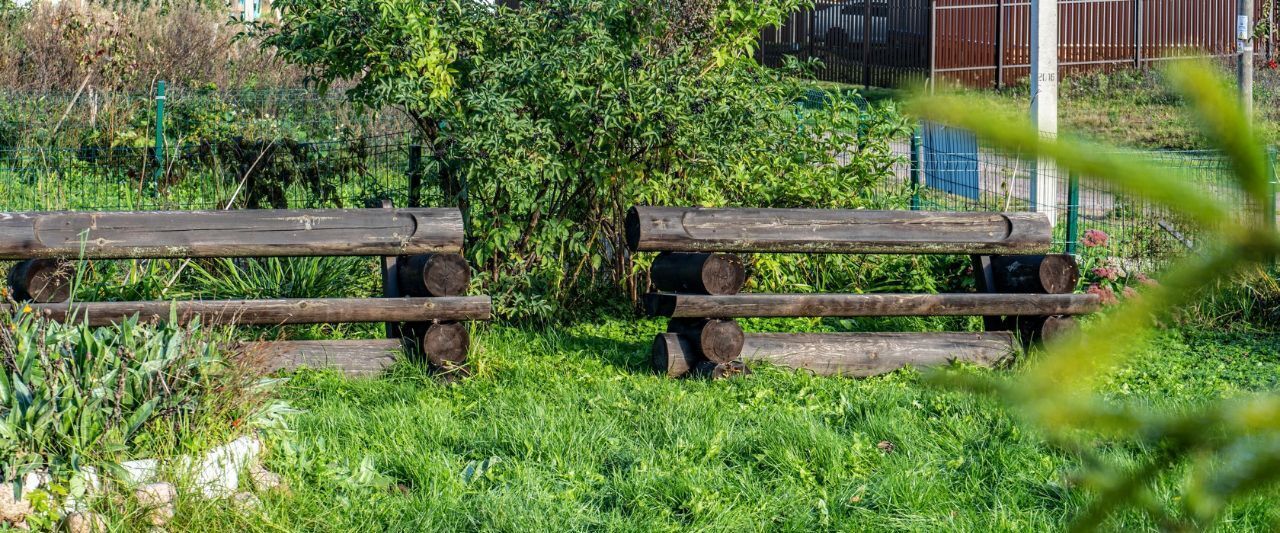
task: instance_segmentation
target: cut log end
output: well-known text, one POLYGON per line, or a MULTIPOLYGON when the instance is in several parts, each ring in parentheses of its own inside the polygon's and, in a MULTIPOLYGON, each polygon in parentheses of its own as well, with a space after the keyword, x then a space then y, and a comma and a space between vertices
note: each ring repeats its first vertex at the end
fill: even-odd
POLYGON ((746 265, 739 256, 728 254, 667 252, 660 255, 655 259, 650 272, 650 278, 658 291, 718 295, 729 295, 738 293, 746 283, 746 265))
POLYGON ((995 292, 1014 293, 1063 294, 1074 292, 1081 278, 1078 263, 1074 256, 1063 254, 1044 255, 1000 256, 991 258, 995 292))
POLYGON ((695 351, 683 337, 674 333, 664 333, 656 335, 651 348, 651 364, 655 373, 672 378, 683 377, 692 371, 700 361, 695 351))
POLYGON ((634 206, 629 209, 624 221, 625 240, 629 250, 633 252, 639 251, 639 245, 641 238, 641 226, 638 209, 634 206))
POLYGON ((19 301, 30 301, 40 303, 57 303, 69 300, 72 292, 72 281, 75 275, 75 267, 67 262, 54 259, 34 259, 20 262, 10 270, 8 281, 13 298, 19 301))
POLYGON ((465 325, 457 322, 439 322, 428 325, 422 337, 422 351, 428 361, 434 368, 449 369, 466 364, 469 347, 469 334, 465 325))
POLYGON ((742 352, 746 336, 741 326, 734 320, 712 319, 672 319, 668 324, 668 332, 678 334, 684 337, 701 358, 717 363, 727 363, 738 359, 742 352))
POLYGON ((471 269, 465 258, 458 254, 424 254, 411 257, 399 265, 399 287, 403 293, 410 296, 433 297, 458 296, 464 294, 471 280, 471 269))

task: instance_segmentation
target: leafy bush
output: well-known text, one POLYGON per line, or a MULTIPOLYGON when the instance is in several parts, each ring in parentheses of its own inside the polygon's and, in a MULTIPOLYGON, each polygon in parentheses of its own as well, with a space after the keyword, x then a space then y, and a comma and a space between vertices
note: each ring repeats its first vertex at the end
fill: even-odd
MULTIPOLYGON (((548 0, 513 10, 477 1, 426 3, 398 0, 286 0, 275 4, 283 13, 278 24, 265 25, 266 43, 323 83, 354 82, 348 96, 374 107, 399 107, 412 116, 426 141, 435 185, 467 213, 469 253, 496 297, 499 312, 511 317, 545 318, 567 305, 623 292, 634 297, 643 289, 644 258, 631 257, 624 244, 621 224, 627 208, 636 204, 785 207, 861 207, 869 205, 872 188, 890 174, 893 157, 887 140, 902 124, 893 108, 870 109, 855 97, 818 92, 792 76, 806 67, 794 62, 783 71, 763 69, 750 57, 760 29, 805 2, 799 0, 741 1, 548 0)), ((757 263, 783 284, 814 285, 808 259, 757 263)))
POLYGON ((188 327, 140 325, 135 319, 107 328, 57 324, 39 318, 30 312, 0 314, 0 437, 0 482, 9 482, 35 469, 48 468, 56 475, 69 475, 85 464, 112 465, 139 452, 183 452, 199 445, 218 444, 260 408, 250 375, 228 363, 226 347, 194 324, 188 327))

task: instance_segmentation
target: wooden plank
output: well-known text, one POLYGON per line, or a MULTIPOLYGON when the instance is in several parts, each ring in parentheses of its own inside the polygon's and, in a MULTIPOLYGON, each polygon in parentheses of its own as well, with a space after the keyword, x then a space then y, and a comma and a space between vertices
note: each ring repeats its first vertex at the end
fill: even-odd
POLYGON ((812 317, 932 316, 1036 316, 1089 314, 1100 309, 1101 303, 1097 295, 1079 294, 1053 295, 1010 294, 747 294, 721 296, 666 293, 646 294, 645 305, 648 315, 682 318, 812 317))
POLYGON ((765 362, 779 366, 830 376, 866 377, 893 372, 909 365, 915 367, 930 367, 951 364, 954 360, 985 366, 995 366, 1013 357, 1020 350, 1012 332, 988 332, 983 333, 852 333, 830 334, 747 334, 742 359, 749 362, 765 362))
POLYGON ((291 371, 303 367, 319 369, 335 368, 350 376, 372 376, 380 374, 402 357, 404 353, 401 341, 397 339, 376 339, 368 340, 286 341, 247 342, 242 344, 243 352, 253 365, 264 372, 291 371))
POLYGON ((425 322, 433 320, 489 320, 491 315, 491 299, 487 296, 470 297, 404 298, 273 299, 260 300, 178 301, 38 303, 29 304, 33 311, 57 321, 67 321, 70 315, 81 321, 86 317, 90 326, 108 325, 138 314, 143 321, 167 320, 172 316, 183 323, 199 316, 204 324, 274 325, 328 323, 425 322))
POLYGON ((632 207, 625 224, 628 245, 634 251, 709 252, 859 253, 914 254, 1027 254, 1046 253, 1050 250, 1052 229, 1044 213, 999 213, 798 209, 725 209, 658 207, 632 207))
POLYGON ((435 209, 355 209, 192 211, 170 212, 90 212, 0 213, 0 259, 9 260, 36 258, 83 258, 92 259, 305 256, 382 256, 427 253, 460 253, 463 245, 462 214, 455 208, 435 209))

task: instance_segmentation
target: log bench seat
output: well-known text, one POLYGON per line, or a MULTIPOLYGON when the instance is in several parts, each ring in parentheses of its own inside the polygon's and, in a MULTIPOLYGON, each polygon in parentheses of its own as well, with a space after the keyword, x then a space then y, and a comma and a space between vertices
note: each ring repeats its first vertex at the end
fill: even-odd
POLYGON ((55 321, 84 322, 91 326, 109 325, 135 316, 144 321, 190 321, 198 316, 202 324, 269 326, 327 323, 386 323, 387 338, 364 341, 289 341, 248 343, 251 348, 268 352, 266 371, 305 365, 336 366, 355 375, 368 375, 373 368, 385 367, 389 347, 398 347, 446 372, 464 372, 469 340, 464 321, 486 321, 492 316, 489 296, 464 296, 470 281, 470 267, 461 254, 464 240, 462 215, 456 208, 392 208, 385 201, 382 209, 239 210, 217 211, 0 213, 0 259, 20 261, 11 270, 7 281, 17 305, 55 321), (382 298, 334 298, 101 302, 71 301, 72 285, 77 261, 105 259, 182 259, 312 256, 381 256, 382 298))
POLYGON ((651 352, 654 371, 674 378, 689 375, 728 376, 748 372, 742 361, 761 361, 822 374, 866 377, 910 366, 930 366, 962 360, 982 365, 998 365, 1029 344, 1073 328, 1072 316, 1097 312, 1102 304, 1096 295, 1074 294, 1081 274, 1073 256, 1050 254, 1053 228, 1043 213, 994 213, 849 210, 650 207, 632 207, 625 221, 626 242, 632 252, 658 252, 650 272, 652 291, 643 298, 646 315, 670 318, 666 332, 655 337, 651 352), (978 292, 942 294, 738 294, 746 280, 745 262, 735 253, 888 254, 969 255, 972 261, 978 292), (983 316, 986 333, 745 334, 735 319, 795 317, 983 316))

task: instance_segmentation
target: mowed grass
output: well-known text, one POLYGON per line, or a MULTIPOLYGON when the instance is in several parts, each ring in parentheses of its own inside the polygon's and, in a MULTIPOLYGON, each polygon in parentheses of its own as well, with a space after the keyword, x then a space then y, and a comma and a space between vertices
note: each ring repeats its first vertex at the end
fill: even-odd
MULTIPOLYGON (((183 501, 173 529, 209 531, 460 531, 823 531, 1032 531, 1063 527, 1090 499, 1072 480, 1079 464, 1047 444, 991 400, 926 387, 914 371, 866 380, 822 378, 764 367, 748 378, 713 382, 659 378, 647 371, 648 340, 662 327, 657 321, 605 320, 546 331, 487 325, 476 333, 475 377, 447 386, 408 364, 377 380, 349 380, 330 372, 303 372, 293 376, 283 393, 302 413, 293 418, 292 433, 272 438, 269 466, 285 475, 292 490, 267 496, 260 511, 236 512, 230 505, 183 501)), ((1104 386, 1115 399, 1183 409, 1211 399, 1275 389, 1280 378, 1280 343, 1268 335, 1168 332, 1161 333, 1129 366, 1113 374, 1104 386)), ((1234 506, 1222 531, 1268 530, 1280 523, 1280 498, 1274 490, 1234 506)), ((1120 443, 1096 441, 1105 458, 1132 465, 1151 452, 1120 443)), ((1152 530, 1144 515, 1129 512, 1109 524, 1117 529, 1152 530)), ((1172 499, 1179 478, 1160 479, 1157 494, 1172 499)), ((1017 368, 994 372, 1017 380, 1017 368)))

